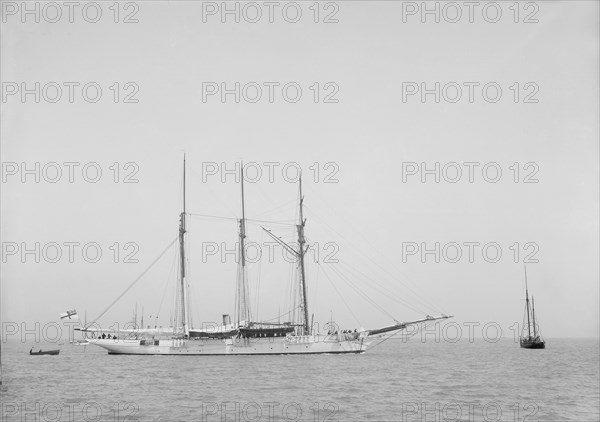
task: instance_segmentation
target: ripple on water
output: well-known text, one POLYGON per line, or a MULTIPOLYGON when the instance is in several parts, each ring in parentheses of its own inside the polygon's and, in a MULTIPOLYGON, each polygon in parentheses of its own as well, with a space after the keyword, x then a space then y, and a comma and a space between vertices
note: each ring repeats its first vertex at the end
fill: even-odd
POLYGON ((539 352, 524 351, 511 341, 495 343, 432 343, 389 341, 366 354, 356 355, 209 357, 110 356, 93 347, 63 346, 60 356, 32 357, 27 355, 28 348, 11 344, 3 348, 4 383, 7 391, 2 392, 2 402, 53 403, 98 403, 102 410, 102 420, 114 421, 114 403, 134 402, 138 409, 137 417, 141 421, 199 421, 203 411, 212 404, 237 403, 240 409, 251 403, 257 403, 266 412, 265 403, 276 403, 280 421, 283 406, 295 403, 302 408, 302 421, 313 421, 316 411, 321 418, 334 412, 334 421, 399 420, 403 410, 411 404, 443 407, 452 403, 498 404, 503 412, 503 420, 514 421, 513 406, 518 403, 521 422, 532 404, 536 406, 534 421, 599 421, 598 340, 550 340, 548 349, 539 352))

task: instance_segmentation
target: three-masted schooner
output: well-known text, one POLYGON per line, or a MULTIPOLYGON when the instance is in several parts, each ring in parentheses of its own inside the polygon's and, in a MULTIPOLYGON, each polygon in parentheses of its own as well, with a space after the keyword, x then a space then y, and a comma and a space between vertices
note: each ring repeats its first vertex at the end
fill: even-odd
POLYGON ((542 337, 535 318, 534 299, 532 295, 531 306, 530 308, 527 281, 527 272, 525 266, 526 299, 525 311, 527 324, 524 323, 522 332, 520 338, 520 347, 530 349, 545 349, 545 342, 542 337))
POLYGON ((237 293, 237 321, 232 323, 229 315, 223 315, 223 325, 203 330, 188 326, 190 320, 185 251, 186 229, 186 197, 185 180, 186 166, 184 156, 183 171, 183 205, 179 225, 179 264, 177 326, 173 333, 167 333, 154 329, 119 330, 118 335, 100 336, 101 331, 92 324, 80 328, 89 343, 106 349, 109 354, 164 355, 255 355, 278 354, 323 354, 361 353, 366 351, 375 339, 386 333, 392 334, 413 325, 425 324, 452 317, 445 315, 434 317, 428 315, 423 319, 407 322, 398 322, 382 328, 349 332, 331 331, 325 334, 313 329, 309 316, 306 273, 304 260, 307 248, 304 232, 306 220, 303 213, 302 179, 299 179, 299 220, 296 226, 298 244, 293 248, 268 230, 262 229, 290 253, 297 257, 299 279, 300 303, 299 322, 272 323, 252 321, 248 307, 249 295, 246 272, 245 242, 246 234, 246 219, 244 206, 243 167, 241 180, 242 210, 239 221, 239 250, 240 256, 237 293))

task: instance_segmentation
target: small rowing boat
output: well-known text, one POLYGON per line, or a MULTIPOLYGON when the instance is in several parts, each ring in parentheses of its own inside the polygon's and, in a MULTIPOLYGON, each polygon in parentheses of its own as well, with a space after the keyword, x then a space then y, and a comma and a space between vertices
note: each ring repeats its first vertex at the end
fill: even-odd
POLYGON ((39 351, 35 352, 33 351, 33 347, 29 352, 30 355, 58 355, 60 352, 60 350, 48 350, 44 351, 40 349, 39 351))

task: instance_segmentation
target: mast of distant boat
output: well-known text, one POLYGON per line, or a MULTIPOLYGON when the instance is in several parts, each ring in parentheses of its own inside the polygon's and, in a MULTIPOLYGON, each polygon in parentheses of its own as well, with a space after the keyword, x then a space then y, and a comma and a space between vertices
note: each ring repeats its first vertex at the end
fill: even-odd
POLYGON ((308 306, 307 290, 304 261, 305 250, 304 245, 305 245, 304 228, 306 220, 303 216, 303 205, 302 182, 300 174, 299 183, 299 193, 300 197, 299 204, 299 224, 297 225, 298 239, 298 252, 300 268, 303 315, 304 322, 303 327, 304 331, 304 335, 311 335, 311 329, 308 316, 309 315, 308 306))
POLYGON ((183 334, 186 338, 189 334, 188 328, 188 322, 186 317, 187 308, 186 310, 187 300, 186 288, 185 253, 185 248, 186 218, 186 162, 185 155, 184 153, 183 166, 183 209, 180 215, 179 241, 180 247, 180 264, 181 268, 180 273, 181 303, 181 315, 183 331, 183 334))
POLYGON ((527 276, 526 265, 525 268, 525 272, 526 292, 526 310, 527 314, 528 330, 528 338, 531 338, 531 332, 530 315, 529 304, 528 291, 527 280, 527 276))
POLYGON ((536 331, 535 314, 534 299, 534 298, 532 295, 532 318, 533 322, 534 338, 538 337, 537 336, 536 331))

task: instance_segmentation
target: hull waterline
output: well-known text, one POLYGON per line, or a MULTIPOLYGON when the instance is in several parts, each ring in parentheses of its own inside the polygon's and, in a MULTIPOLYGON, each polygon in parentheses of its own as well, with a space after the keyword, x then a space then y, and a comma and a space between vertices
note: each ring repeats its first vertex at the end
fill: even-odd
POLYGON ((329 354, 362 353, 366 351, 370 343, 363 338, 351 340, 340 339, 336 336, 303 336, 279 338, 241 338, 219 339, 163 339, 159 340, 109 339, 89 339, 90 344, 104 348, 111 354, 142 355, 276 355, 299 354, 329 354))

